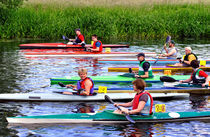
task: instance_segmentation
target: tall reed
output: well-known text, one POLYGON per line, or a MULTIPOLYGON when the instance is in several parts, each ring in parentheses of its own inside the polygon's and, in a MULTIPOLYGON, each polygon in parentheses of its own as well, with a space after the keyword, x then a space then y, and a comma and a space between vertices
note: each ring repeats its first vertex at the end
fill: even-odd
POLYGON ((34 4, 30 5, 24 6, 14 13, 6 23, 4 26, 0 26, 0 38, 43 38, 47 39, 56 38, 60 38, 62 35, 73 36, 75 28, 80 28, 87 38, 94 34, 96 34, 103 38, 121 37, 124 38, 128 37, 135 38, 155 38, 164 37, 169 34, 175 37, 208 37, 210 16, 209 12, 210 6, 202 4, 186 4, 178 5, 166 4, 133 6, 129 7, 121 6, 114 6, 110 7, 102 6, 89 6, 85 7, 69 6, 61 6, 51 5, 34 4))

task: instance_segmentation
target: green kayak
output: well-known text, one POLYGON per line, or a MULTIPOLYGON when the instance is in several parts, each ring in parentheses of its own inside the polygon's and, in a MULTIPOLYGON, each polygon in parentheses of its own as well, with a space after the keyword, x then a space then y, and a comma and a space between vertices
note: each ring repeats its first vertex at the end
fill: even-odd
MULTIPOLYGON (((107 83, 131 83, 132 81, 136 79, 136 78, 131 77, 127 77, 118 75, 116 76, 90 76, 90 77, 94 82, 107 83)), ((54 84, 58 84, 58 82, 63 82, 61 83, 68 84, 75 83, 81 78, 77 76, 74 76, 72 77, 55 78, 51 78, 50 80, 52 85, 54 84)), ((143 79, 146 81, 144 82, 151 83, 160 82, 160 77, 162 76, 158 75, 153 76, 155 77, 143 79)), ((169 76, 177 80, 182 80, 189 79, 190 77, 190 75, 171 75, 173 76, 169 76)))
MULTIPOLYGON (((10 124, 34 124, 59 123, 63 123, 61 124, 70 123, 88 123, 86 124, 95 123, 127 123, 130 121, 127 121, 124 115, 118 114, 114 114, 112 110, 108 110, 98 113, 81 113, 67 114, 51 115, 33 116, 13 117, 8 117, 7 120, 10 124)), ((136 123, 147 122, 172 122, 181 121, 202 120, 206 120, 210 119, 210 111, 205 111, 201 112, 179 112, 159 113, 155 113, 152 115, 148 116, 130 115, 130 116, 136 123)))

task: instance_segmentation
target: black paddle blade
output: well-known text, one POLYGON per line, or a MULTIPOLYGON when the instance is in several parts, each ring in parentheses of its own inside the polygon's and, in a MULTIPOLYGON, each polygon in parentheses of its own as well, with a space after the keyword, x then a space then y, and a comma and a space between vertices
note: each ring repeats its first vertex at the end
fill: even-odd
POLYGON ((111 103, 114 104, 114 103, 111 98, 107 95, 104 96, 106 101, 111 103))
POLYGON ((171 40, 171 36, 167 36, 165 44, 166 43, 167 43, 171 40))
POLYGON ((58 84, 62 87, 66 87, 66 85, 62 84, 64 83, 58 82, 58 84))
POLYGON ((161 76, 160 79, 161 82, 175 82, 178 81, 173 78, 168 76, 161 76))
POLYGON ((132 68, 129 68, 129 73, 132 73, 132 68))

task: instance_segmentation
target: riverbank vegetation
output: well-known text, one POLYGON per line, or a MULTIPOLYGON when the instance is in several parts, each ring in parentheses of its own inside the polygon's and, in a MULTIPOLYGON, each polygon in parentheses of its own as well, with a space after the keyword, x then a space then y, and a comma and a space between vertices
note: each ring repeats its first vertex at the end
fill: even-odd
POLYGON ((87 38, 93 34, 97 34, 102 38, 110 38, 117 37, 124 38, 129 37, 146 39, 149 38, 157 38, 164 37, 167 35, 171 35, 174 37, 192 37, 196 38, 209 36, 210 13, 209 11, 210 7, 208 1, 197 1, 188 2, 191 0, 174 0, 173 3, 166 0, 153 0, 153 5, 145 1, 147 0, 136 0, 132 1, 118 0, 114 1, 110 0, 79 0, 75 2, 64 0, 57 1, 58 0, 30 0, 25 2, 23 6, 14 12, 5 23, 6 24, 0 26, 0 38, 36 38, 53 39, 61 38, 61 35, 74 36, 74 28, 80 28, 87 38))

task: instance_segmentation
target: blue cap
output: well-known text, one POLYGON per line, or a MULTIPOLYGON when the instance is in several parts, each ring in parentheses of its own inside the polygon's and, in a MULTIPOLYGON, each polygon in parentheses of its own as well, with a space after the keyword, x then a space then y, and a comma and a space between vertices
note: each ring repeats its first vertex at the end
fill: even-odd
POLYGON ((144 53, 140 53, 135 56, 141 57, 140 56, 146 57, 145 56, 145 54, 144 53))

